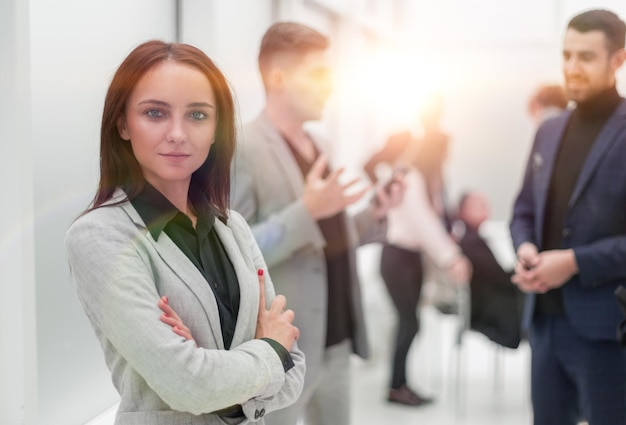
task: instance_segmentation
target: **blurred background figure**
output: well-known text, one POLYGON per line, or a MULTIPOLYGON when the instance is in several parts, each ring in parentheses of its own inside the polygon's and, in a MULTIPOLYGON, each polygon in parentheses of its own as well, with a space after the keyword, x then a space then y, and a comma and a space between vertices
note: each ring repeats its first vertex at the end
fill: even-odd
POLYGON ((496 343, 509 348, 517 348, 521 339, 521 322, 523 295, 511 282, 512 270, 504 270, 496 258, 487 241, 480 233, 480 228, 490 217, 490 207, 486 195, 477 191, 468 191, 461 196, 458 206, 454 233, 459 239, 459 245, 471 263, 472 269, 472 274, 470 282, 471 294, 471 328, 483 334, 496 343))
POLYGON ((566 109, 568 104, 568 100, 564 89, 561 85, 555 84, 546 84, 544 85, 540 85, 533 93, 528 102, 528 113, 535 123, 537 127, 545 120, 558 114, 566 109))
POLYGON ((419 119, 423 135, 417 136, 409 131, 391 135, 381 150, 373 155, 363 167, 372 181, 378 181, 377 168, 383 163, 404 171, 407 188, 401 205, 388 213, 389 228, 381 256, 380 272, 396 310, 398 318, 388 401, 413 406, 420 406, 432 402, 432 398, 420 394, 407 384, 406 360, 413 341, 420 328, 419 312, 418 308, 424 279, 424 261, 427 256, 439 270, 443 271, 447 279, 458 285, 466 284, 471 273, 469 262, 449 234, 447 227, 448 222, 444 199, 443 169, 448 147, 448 137, 439 127, 443 103, 441 95, 435 94, 420 108, 419 119))
POLYGON ((361 244, 384 240, 387 209, 399 203, 402 188, 399 184, 386 194, 378 191, 376 205, 370 204, 350 214, 345 210, 357 201, 368 191, 368 187, 355 188, 358 178, 343 182, 340 178, 345 169, 333 165, 328 146, 322 143, 303 126, 307 122, 320 120, 332 88, 332 67, 328 57, 330 39, 311 27, 294 22, 279 22, 272 25, 263 36, 257 58, 266 93, 265 106, 254 120, 245 125, 234 165, 233 208, 242 214, 250 224, 273 277, 277 293, 289 297, 291 309, 298 312, 295 323, 301 330, 299 344, 306 356, 307 368, 303 393, 297 403, 270 416, 267 422, 276 425, 294 425, 305 417, 308 425, 350 424, 350 360, 352 352, 364 358, 368 356, 368 345, 354 250, 361 244))

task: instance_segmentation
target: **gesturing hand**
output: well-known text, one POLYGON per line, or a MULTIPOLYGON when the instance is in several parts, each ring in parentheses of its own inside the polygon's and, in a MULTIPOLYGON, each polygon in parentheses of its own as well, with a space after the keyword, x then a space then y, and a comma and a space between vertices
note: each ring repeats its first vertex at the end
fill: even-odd
POLYGON ((368 191, 368 187, 356 191, 351 193, 347 193, 348 189, 360 181, 360 178, 355 178, 344 184, 339 183, 339 177, 343 173, 344 169, 339 169, 332 172, 324 179, 323 176, 327 163, 325 156, 320 156, 312 166, 305 179, 305 186, 303 196, 303 201, 307 209, 313 218, 317 220, 330 217, 345 209, 348 206, 356 202, 368 191))
POLYGON ((184 324, 182 320, 168 303, 168 300, 166 296, 162 296, 159 300, 157 305, 164 313, 160 316, 160 320, 164 323, 172 327, 173 332, 187 340, 195 341, 190 331, 184 324))
POLYGON ((392 180, 385 185, 377 188, 375 198, 373 198, 374 212, 375 216, 380 219, 384 218, 389 210, 397 206, 402 202, 406 188, 406 181, 403 175, 399 174, 393 177, 392 180))
POLYGON ((299 329, 293 325, 294 313, 292 310, 285 310, 286 304, 286 298, 282 295, 277 295, 273 300, 268 310, 266 306, 264 274, 262 269, 258 269, 258 274, 260 289, 259 312, 258 310, 257 326, 255 338, 269 338, 274 340, 281 344, 286 350, 290 351, 294 341, 299 337, 299 329))

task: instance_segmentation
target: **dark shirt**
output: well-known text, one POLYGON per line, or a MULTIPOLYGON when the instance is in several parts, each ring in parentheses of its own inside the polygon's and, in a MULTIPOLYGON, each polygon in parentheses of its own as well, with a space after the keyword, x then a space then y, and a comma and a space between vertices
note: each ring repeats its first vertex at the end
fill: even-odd
MULTIPOLYGON (((351 279, 349 265, 348 239, 344 212, 340 212, 331 217, 319 220, 318 224, 326 242, 324 250, 327 269, 327 320, 326 347, 335 345, 347 339, 351 339, 353 335, 352 313, 350 287, 351 279)), ((313 164, 302 157, 286 139, 285 141, 305 178, 313 164)), ((322 177, 327 177, 330 172, 327 166, 322 177)), ((315 159, 319 157, 319 152, 316 148, 315 159)))
MULTIPOLYGON (((194 228, 189 217, 177 209, 168 199, 146 181, 144 189, 131 203, 147 226, 153 238, 157 240, 164 231, 202 274, 213 291, 217 302, 224 345, 226 349, 230 348, 236 325, 240 301, 239 283, 233 266, 213 226, 217 213, 213 211, 204 193, 192 184, 189 191, 189 200, 197 216, 196 228, 194 228)), ((293 361, 288 351, 279 343, 268 338, 262 338, 272 346, 281 359, 285 372, 293 366, 293 361)), ((221 221, 226 222, 226 218, 218 217, 221 221)))
POLYGON ((197 215, 197 223, 194 229, 191 219, 175 207, 168 199, 152 186, 146 182, 145 188, 131 203, 146 224, 153 238, 157 241, 161 233, 165 232, 201 273, 209 284, 215 295, 218 307, 224 345, 226 349, 230 348, 238 315, 240 296, 238 280, 233 267, 213 227, 215 216, 211 211, 208 201, 201 191, 190 188, 189 193, 189 200, 197 215))
MULTIPOLYGON (((594 142, 609 118, 615 110, 621 100, 615 86, 578 105, 572 113, 564 133, 555 161, 547 196, 546 207, 543 225, 543 233, 542 250, 563 249, 563 234, 568 225, 566 219, 570 199, 582 167, 594 142)), ((551 315, 563 315, 564 311, 561 287, 537 296, 536 313, 551 315)))

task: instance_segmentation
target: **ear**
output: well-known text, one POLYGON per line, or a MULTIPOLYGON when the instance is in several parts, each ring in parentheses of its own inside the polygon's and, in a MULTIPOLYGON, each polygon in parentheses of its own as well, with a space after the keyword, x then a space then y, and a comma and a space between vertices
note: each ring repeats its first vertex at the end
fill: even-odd
POLYGON ((278 67, 273 67, 268 74, 267 81, 269 82, 269 86, 275 88, 279 88, 283 86, 285 75, 284 70, 278 67))
POLYGON ((125 114, 122 114, 118 119, 116 124, 120 137, 124 140, 129 141, 130 139, 129 131, 128 131, 125 114))
POLYGON ((611 58, 611 61, 614 71, 616 71, 622 66, 626 59, 626 50, 624 49, 619 49, 618 51, 614 52, 611 58))

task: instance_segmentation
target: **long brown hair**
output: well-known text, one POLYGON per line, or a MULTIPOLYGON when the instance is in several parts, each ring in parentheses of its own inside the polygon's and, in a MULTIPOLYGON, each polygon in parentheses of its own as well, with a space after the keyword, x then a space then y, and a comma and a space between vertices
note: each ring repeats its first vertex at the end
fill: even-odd
POLYGON ((214 142, 207 158, 200 168, 193 173, 191 180, 202 189, 210 203, 222 216, 227 217, 227 210, 229 206, 230 178, 230 167, 235 148, 236 139, 234 101, 228 82, 214 63, 200 50, 190 45, 153 40, 144 43, 135 48, 120 65, 111 82, 105 99, 101 129, 100 166, 100 181, 91 209, 98 208, 111 198, 116 188, 124 187, 128 198, 120 202, 134 199, 143 189, 145 182, 141 169, 133 153, 131 144, 121 138, 117 125, 119 119, 125 112, 127 102, 134 88, 141 78, 152 68, 165 61, 173 61, 191 66, 202 72, 208 79, 216 97, 218 118, 214 142))

